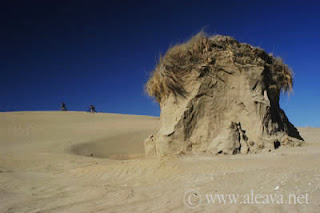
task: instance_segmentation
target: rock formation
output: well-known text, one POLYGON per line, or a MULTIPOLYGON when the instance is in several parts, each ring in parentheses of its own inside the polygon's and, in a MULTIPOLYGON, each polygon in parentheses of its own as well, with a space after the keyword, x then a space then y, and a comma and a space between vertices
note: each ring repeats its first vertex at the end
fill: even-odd
POLYGON ((155 155, 160 157, 186 153, 235 154, 240 153, 245 154, 263 151, 270 151, 276 149, 280 146, 300 146, 304 142, 297 130, 289 121, 283 110, 279 107, 279 99, 281 91, 292 91, 292 72, 282 60, 274 57, 263 50, 244 43, 240 43, 231 37, 218 35, 210 37, 201 32, 187 42, 170 48, 165 55, 161 57, 146 86, 148 94, 154 97, 160 105, 161 111, 160 119, 161 127, 158 133, 149 137, 145 142, 145 150, 147 155, 155 155))

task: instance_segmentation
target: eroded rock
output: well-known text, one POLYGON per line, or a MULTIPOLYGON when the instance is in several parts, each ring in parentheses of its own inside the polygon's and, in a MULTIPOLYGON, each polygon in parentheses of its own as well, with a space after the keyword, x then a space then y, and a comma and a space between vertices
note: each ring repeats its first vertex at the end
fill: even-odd
POLYGON ((170 48, 164 57, 162 57, 147 84, 148 93, 156 98, 161 108, 161 128, 157 134, 145 140, 146 155, 169 156, 183 153, 242 154, 254 153, 273 150, 282 146, 300 146, 304 141, 297 130, 289 121, 283 110, 279 106, 280 91, 290 91, 292 87, 292 74, 290 69, 279 59, 272 56, 261 49, 239 42, 228 36, 217 36, 207 37, 204 33, 199 33, 186 43, 170 48))

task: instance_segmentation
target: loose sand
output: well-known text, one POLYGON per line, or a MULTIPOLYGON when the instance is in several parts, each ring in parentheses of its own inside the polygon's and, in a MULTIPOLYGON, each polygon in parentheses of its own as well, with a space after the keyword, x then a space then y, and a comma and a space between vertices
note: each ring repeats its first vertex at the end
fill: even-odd
POLYGON ((181 156, 175 159, 144 159, 143 141, 148 135, 156 133, 159 127, 159 118, 154 117, 110 114, 90 114, 83 112, 10 112, 0 114, 0 212, 165 212, 320 212, 320 128, 298 128, 307 143, 306 147, 286 148, 281 147, 273 152, 248 155, 216 156, 181 156), (286 200, 288 192, 297 195, 308 193, 309 204, 255 204, 207 204, 205 193, 219 194, 230 193, 245 195, 252 191, 256 194, 282 194, 286 200), (185 206, 184 197, 189 198, 188 190, 197 190, 198 194, 192 192, 190 198, 191 204, 201 201, 200 206, 185 206))

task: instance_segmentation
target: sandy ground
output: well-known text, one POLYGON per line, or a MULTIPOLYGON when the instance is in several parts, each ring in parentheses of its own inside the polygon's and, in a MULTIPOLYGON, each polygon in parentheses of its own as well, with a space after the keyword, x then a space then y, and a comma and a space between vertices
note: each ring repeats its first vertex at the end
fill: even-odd
POLYGON ((11 112, 9 113, 0 113, 0 212, 167 212, 320 212, 320 128, 300 128, 299 130, 307 142, 307 146, 292 148, 281 147, 274 152, 251 155, 217 156, 181 156, 174 159, 144 159, 143 141, 149 135, 156 132, 159 127, 159 118, 154 117, 110 114, 90 114, 83 112, 11 112), (221 195, 239 194, 240 197, 236 204, 230 204, 226 196, 226 205, 216 199, 214 203, 209 203, 210 194, 216 198, 221 195), (294 198, 291 196, 291 204, 285 203, 289 195, 302 198, 294 204, 294 198), (272 195, 277 195, 276 202, 272 203, 271 199, 272 195), (263 198, 262 201, 256 196, 260 194, 263 198), (249 203, 245 202, 250 195, 249 203), (257 201, 252 201, 251 197, 257 201))

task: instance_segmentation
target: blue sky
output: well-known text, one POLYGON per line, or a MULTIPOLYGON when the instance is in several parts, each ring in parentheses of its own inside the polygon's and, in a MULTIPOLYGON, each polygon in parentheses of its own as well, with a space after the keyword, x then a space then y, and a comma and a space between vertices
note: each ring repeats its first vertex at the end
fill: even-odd
POLYGON ((197 1, 109 1, 66 1, 58 0, 36 1, 16 1, 3 1, 0 10, 1 33, 0 38, 0 111, 58 110, 61 101, 65 102, 70 110, 86 110, 91 103, 101 112, 153 115, 159 116, 160 111, 159 106, 144 93, 144 85, 148 79, 149 73, 153 69, 160 54, 164 54, 168 47, 174 43, 185 41, 191 36, 204 28, 207 33, 230 35, 242 42, 250 43, 283 58, 295 73, 294 92, 291 96, 282 95, 281 105, 292 123, 298 126, 320 126, 320 74, 318 70, 320 66, 319 54, 320 46, 320 4, 316 1, 197 1))

